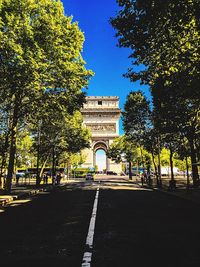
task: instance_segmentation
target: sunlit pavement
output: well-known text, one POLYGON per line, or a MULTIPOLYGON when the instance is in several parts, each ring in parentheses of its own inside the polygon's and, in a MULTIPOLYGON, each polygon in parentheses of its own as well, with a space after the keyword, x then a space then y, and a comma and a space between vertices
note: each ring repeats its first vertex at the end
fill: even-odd
POLYGON ((99 192, 93 246, 91 250, 91 266, 104 267, 121 266, 119 267, 134 266, 144 267, 151 266, 168 267, 199 266, 200 258, 198 245, 200 238, 200 223, 199 206, 194 203, 169 195, 143 188, 134 181, 129 181, 127 177, 112 177, 96 176, 94 181, 72 180, 50 192, 43 192, 25 200, 17 200, 5 208, 5 212, 0 214, 1 243, 0 241, 1 266, 73 266, 81 266, 85 249, 85 244, 95 196, 98 186, 99 192))

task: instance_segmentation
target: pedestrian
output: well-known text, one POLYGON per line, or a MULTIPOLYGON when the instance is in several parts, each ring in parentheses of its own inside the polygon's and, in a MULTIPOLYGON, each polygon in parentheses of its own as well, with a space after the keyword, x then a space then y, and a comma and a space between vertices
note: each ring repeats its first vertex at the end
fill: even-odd
POLYGON ((61 180, 61 173, 59 172, 56 176, 56 184, 59 185, 61 180))
POLYGON ((146 171, 143 172, 144 182, 147 183, 148 183, 148 177, 146 171))
POLYGON ((48 182, 48 177, 46 173, 44 173, 43 178, 44 185, 45 184, 49 183, 48 182))
POLYGON ((19 183, 20 174, 18 173, 16 173, 16 185, 20 184, 19 183))
POLYGON ((55 185, 56 185, 56 176, 54 174, 52 177, 52 184, 55 185))
POLYGON ((48 177, 49 177, 47 172, 46 175, 46 184, 48 184, 48 177))
POLYGON ((143 187, 144 184, 144 173, 145 172, 141 173, 141 181, 143 187))

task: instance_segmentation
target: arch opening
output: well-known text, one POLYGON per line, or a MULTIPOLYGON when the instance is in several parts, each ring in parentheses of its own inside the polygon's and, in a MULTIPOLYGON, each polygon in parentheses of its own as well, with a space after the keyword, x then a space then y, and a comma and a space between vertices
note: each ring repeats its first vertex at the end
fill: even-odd
POLYGON ((97 149, 95 153, 96 153, 96 157, 95 155, 96 161, 96 168, 98 172, 106 172, 107 168, 107 158, 106 153, 104 149, 97 149))
POLYGON ((93 167, 96 167, 96 171, 101 172, 106 172, 109 168, 109 161, 106 154, 108 148, 106 143, 101 141, 100 142, 96 142, 93 147, 93 167))

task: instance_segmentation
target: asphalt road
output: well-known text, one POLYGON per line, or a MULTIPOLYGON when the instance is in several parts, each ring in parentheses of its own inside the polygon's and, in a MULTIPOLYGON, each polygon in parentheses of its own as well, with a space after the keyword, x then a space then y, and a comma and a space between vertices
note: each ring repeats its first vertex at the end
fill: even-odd
POLYGON ((140 188, 136 185, 121 180, 111 181, 104 179, 101 183, 95 182, 79 183, 66 186, 49 193, 44 193, 36 196, 29 202, 15 202, 6 208, 4 212, 0 214, 0 262, 1 266, 60 266, 67 266, 72 267, 81 266, 84 253, 87 249, 85 244, 97 187, 100 186, 98 201, 92 253, 92 267, 124 267, 129 266, 146 267, 150 266, 173 267, 186 267, 200 266, 200 206, 188 201, 162 193, 140 188))

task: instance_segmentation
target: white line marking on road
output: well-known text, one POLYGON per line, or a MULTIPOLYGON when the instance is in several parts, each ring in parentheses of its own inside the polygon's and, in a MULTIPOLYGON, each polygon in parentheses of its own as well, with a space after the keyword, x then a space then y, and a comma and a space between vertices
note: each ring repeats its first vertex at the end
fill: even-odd
POLYGON ((92 254, 93 242, 95 227, 96 218, 97 210, 98 201, 99 193, 99 188, 98 186, 96 193, 95 199, 94 202, 93 209, 91 217, 90 222, 88 233, 86 241, 86 251, 84 253, 81 267, 90 267, 91 265, 92 254))

